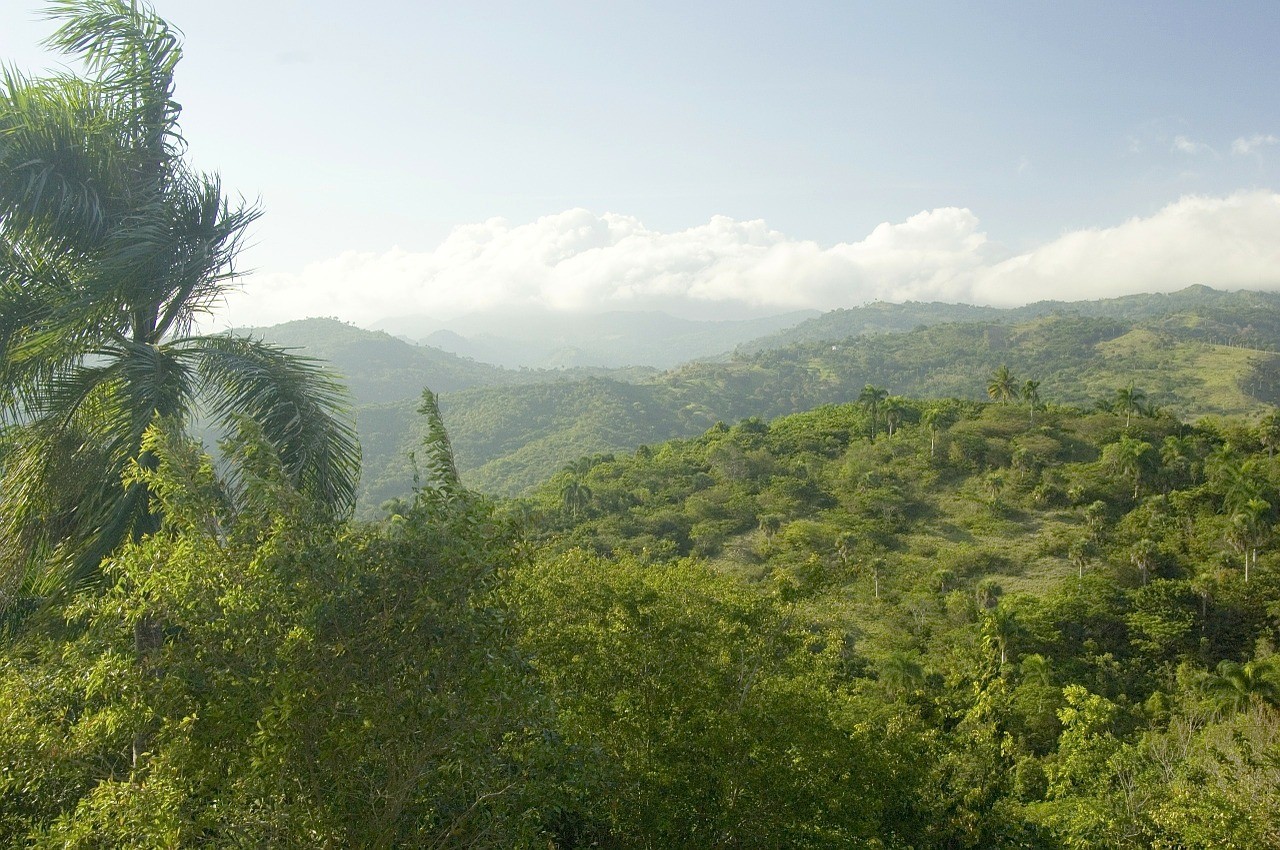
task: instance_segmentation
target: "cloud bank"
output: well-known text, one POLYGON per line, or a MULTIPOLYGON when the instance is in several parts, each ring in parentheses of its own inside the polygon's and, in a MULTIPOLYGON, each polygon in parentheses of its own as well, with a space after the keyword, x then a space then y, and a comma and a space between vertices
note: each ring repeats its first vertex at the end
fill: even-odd
POLYGON ((827 247, 789 237, 759 222, 716 217, 706 224, 669 234, 649 229, 634 217, 575 209, 515 226, 501 218, 459 227, 431 252, 346 253, 293 274, 258 274, 246 279, 219 318, 234 325, 264 325, 313 315, 331 315, 366 326, 388 317, 423 315, 444 319, 485 309, 545 309, 567 311, 658 309, 687 317, 730 317, 803 308, 832 309, 878 300, 935 300, 1011 306, 1048 298, 1068 300, 1177 289, 1197 283, 1222 288, 1280 289, 1280 193, 1250 190, 1225 197, 1186 197, 1149 216, 1110 227, 1073 231, 1025 253, 1013 255, 987 236, 971 210, 951 207, 925 211, 897 223, 882 223, 863 239, 827 247))

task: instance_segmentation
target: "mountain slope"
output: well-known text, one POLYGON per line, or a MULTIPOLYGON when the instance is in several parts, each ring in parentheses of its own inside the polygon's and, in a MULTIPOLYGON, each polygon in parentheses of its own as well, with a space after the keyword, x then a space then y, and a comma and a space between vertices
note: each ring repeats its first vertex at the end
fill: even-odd
POLYGON ((370 331, 332 319, 312 318, 264 328, 237 329, 234 333, 251 335, 275 344, 295 349, 301 354, 328 362, 346 383, 356 404, 384 403, 416 397, 427 384, 440 393, 476 386, 516 382, 519 378, 498 367, 473 361, 433 348, 412 345, 383 332, 370 331))

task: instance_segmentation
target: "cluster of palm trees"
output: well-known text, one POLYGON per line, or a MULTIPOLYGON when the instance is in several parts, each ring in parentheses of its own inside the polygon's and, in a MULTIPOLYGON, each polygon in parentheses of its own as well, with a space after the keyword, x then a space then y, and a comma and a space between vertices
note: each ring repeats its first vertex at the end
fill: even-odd
POLYGON ((163 522, 146 482, 130 470, 154 468, 159 460, 143 447, 146 432, 156 426, 182 431, 197 413, 232 432, 247 422, 276 453, 290 482, 339 514, 352 507, 360 465, 354 432, 343 414, 344 392, 316 363, 250 338, 197 333, 198 319, 219 303, 236 278, 236 255, 258 208, 228 201, 218 176, 195 171, 186 160, 173 77, 183 51, 176 31, 139 0, 59 0, 46 15, 60 25, 46 44, 84 62, 87 74, 34 77, 7 68, 0 75, 0 467, 0 611, 36 563, 56 564, 60 583, 91 580, 101 560, 124 543, 156 532, 163 522))
POLYGON ((1034 412, 1042 404, 1039 389, 1041 382, 1037 380, 1027 379, 1020 386, 1007 365, 1000 365, 989 378, 986 389, 989 398, 1000 403, 1007 403, 1020 399, 1027 404, 1030 422, 1034 423, 1034 412))
POLYGON ((1226 536, 1228 544, 1241 556, 1245 582, 1249 580, 1251 573, 1256 566, 1258 551, 1271 539, 1275 518, 1273 490, 1259 461, 1252 458, 1243 458, 1229 442, 1220 446, 1208 462, 1216 485, 1223 494, 1222 513, 1230 519, 1226 536))
POLYGON ((1131 382, 1127 387, 1117 388, 1111 398, 1099 399, 1094 405, 1100 411, 1124 415, 1126 420, 1126 428, 1130 425, 1134 416, 1157 417, 1160 412, 1160 408, 1153 404, 1147 403, 1146 393, 1131 382))

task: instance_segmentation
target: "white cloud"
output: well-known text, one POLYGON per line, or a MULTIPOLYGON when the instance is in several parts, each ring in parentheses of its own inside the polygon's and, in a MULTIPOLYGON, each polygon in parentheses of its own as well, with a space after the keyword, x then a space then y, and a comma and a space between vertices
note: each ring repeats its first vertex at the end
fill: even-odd
POLYGON ((882 223, 863 239, 825 247, 769 229, 764 222, 715 217, 705 225, 668 233, 652 230, 633 217, 575 209, 517 226, 499 218, 458 228, 432 252, 347 253, 294 274, 259 274, 248 279, 220 319, 236 324, 268 324, 311 315, 333 315, 365 325, 393 316, 426 315, 443 319, 486 307, 568 310, 661 309, 685 316, 732 316, 767 310, 850 307, 872 300, 939 300, 1012 305, 1047 298, 1093 298, 1143 291, 1169 291, 1199 282, 1220 288, 1280 288, 1280 194, 1255 190, 1220 198, 1186 197, 1152 215, 1115 226, 1072 232, 1022 255, 1010 256, 986 236, 972 211, 951 207, 925 211, 897 223, 882 223))
POLYGON ((1194 155, 1207 152, 1212 153, 1212 148, 1207 144, 1193 140, 1186 136, 1180 135, 1174 138, 1172 147, 1174 151, 1190 155, 1194 155))
POLYGON ((1146 218, 1135 218, 1111 228, 1096 228, 1068 233, 1050 243, 982 270, 974 279, 973 296, 978 302, 1010 305, 1051 298, 1070 299, 1096 298, 1141 292, 1171 291, 1199 283, 1223 289, 1280 289, 1280 194, 1253 190, 1221 198, 1189 196, 1146 218))
POLYGON ((1273 145, 1280 141, 1276 136, 1268 134, 1256 134, 1252 136, 1238 138, 1232 142, 1232 153, 1238 155, 1248 155, 1256 152, 1265 146, 1273 145))

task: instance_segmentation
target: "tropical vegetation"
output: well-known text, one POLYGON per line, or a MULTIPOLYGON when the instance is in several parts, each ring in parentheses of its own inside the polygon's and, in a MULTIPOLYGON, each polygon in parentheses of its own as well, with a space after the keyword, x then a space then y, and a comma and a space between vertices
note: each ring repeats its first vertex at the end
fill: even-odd
MULTIPOLYGON (((0 835, 10 847, 236 847, 1251 848, 1280 846, 1280 416, 1254 394, 1249 416, 1184 416, 1149 370, 1065 391, 1069 345, 1087 332, 1112 356, 1144 357, 1145 331, 1077 315, 1020 326, 960 324, 694 364, 653 380, 529 381, 484 403, 519 407, 526 431, 497 416, 485 425, 430 388, 416 394, 410 482, 369 518, 352 518, 356 457, 338 385, 318 365, 253 339, 196 335, 192 319, 230 279, 236 246, 253 212, 227 206, 215 179, 189 173, 171 83, 180 48, 174 31, 147 7, 117 0, 63 0, 50 8, 61 25, 52 43, 86 59, 89 76, 31 79, 10 71, 0 96, 0 380, 5 416, 0 456, 5 582, 0 589, 0 835), (569 454, 518 498, 487 497, 464 486, 475 441, 526 447, 531 428, 569 454), (900 378, 915 368, 919 386, 951 381, 921 340, 972 344, 981 333, 987 348, 967 360, 964 392, 911 392, 900 378), (595 447, 591 430, 566 433, 556 405, 575 398, 607 409, 629 450, 595 447), (648 440, 635 424, 651 417, 681 431, 648 440), (205 421, 227 426, 216 450, 203 442, 205 421)), ((1271 361, 1251 351, 1251 373, 1266 386, 1271 361)))

